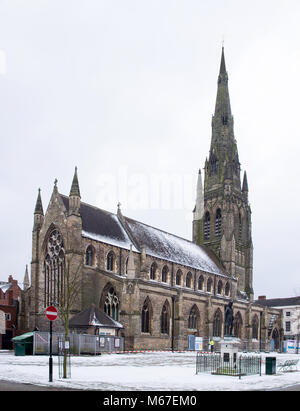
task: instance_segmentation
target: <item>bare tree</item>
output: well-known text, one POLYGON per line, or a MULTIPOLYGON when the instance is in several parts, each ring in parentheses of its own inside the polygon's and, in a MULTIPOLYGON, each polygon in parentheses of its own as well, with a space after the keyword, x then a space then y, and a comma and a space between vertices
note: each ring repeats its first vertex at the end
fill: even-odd
MULTIPOLYGON (((65 258, 64 271, 64 281, 63 292, 60 297, 58 303, 58 314, 63 324, 64 328, 64 336, 65 342, 69 342, 69 323, 71 310, 75 306, 79 296, 81 288, 81 273, 83 264, 81 259, 80 263, 75 259, 79 256, 71 252, 66 254, 65 258)), ((64 348, 63 374, 63 378, 67 378, 67 352, 64 348)))

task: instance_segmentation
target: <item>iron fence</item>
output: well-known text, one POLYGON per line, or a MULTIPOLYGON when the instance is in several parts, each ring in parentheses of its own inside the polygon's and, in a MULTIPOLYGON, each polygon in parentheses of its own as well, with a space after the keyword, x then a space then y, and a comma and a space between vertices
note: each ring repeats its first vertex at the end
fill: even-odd
POLYGON ((237 376, 240 378, 245 375, 252 375, 257 374, 261 375, 261 356, 255 355, 242 355, 232 356, 229 358, 223 356, 219 353, 205 354, 198 352, 196 358, 196 374, 208 372, 213 374, 222 375, 237 376))
MULTIPOLYGON (((90 355, 96 355, 105 352, 124 351, 124 337, 101 335, 77 334, 70 333, 68 337, 69 341, 69 350, 71 355, 81 355, 85 354, 90 355)), ((50 351, 50 332, 35 331, 33 339, 33 355, 47 355, 50 351)), ((55 332, 52 335, 52 351, 53 355, 58 355, 60 344, 64 344, 64 334, 55 332)))

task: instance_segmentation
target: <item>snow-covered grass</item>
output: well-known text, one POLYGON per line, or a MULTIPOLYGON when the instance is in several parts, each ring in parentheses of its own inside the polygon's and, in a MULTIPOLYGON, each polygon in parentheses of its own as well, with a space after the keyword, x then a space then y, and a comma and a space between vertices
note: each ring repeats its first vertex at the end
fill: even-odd
POLYGON ((53 356, 53 382, 49 384, 49 356, 15 356, 13 352, 0 352, 0 379, 10 381, 35 384, 45 386, 74 388, 83 390, 130 391, 219 391, 262 390, 283 388, 300 382, 300 364, 298 364, 298 370, 293 372, 281 372, 274 375, 265 375, 265 356, 276 356, 278 362, 287 359, 300 359, 300 356, 292 354, 279 354, 275 353, 263 354, 262 375, 243 376, 242 378, 227 376, 219 376, 208 374, 195 374, 196 366, 196 352, 175 353, 167 352, 127 354, 105 354, 98 356, 71 357, 71 378, 65 379, 59 379, 58 370, 58 358, 53 356))

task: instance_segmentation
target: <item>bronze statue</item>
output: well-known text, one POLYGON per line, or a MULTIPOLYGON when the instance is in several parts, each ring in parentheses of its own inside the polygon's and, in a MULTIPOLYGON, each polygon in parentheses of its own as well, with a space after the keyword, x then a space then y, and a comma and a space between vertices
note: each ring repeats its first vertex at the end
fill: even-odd
POLYGON ((226 307, 225 310, 225 336, 232 336, 233 326, 233 322, 234 318, 233 313, 233 309, 232 307, 233 303, 231 300, 226 307))

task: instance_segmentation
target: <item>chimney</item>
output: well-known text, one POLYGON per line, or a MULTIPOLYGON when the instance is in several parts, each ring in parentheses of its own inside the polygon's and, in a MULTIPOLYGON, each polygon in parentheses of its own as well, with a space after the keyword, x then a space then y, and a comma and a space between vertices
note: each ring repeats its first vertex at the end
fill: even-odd
POLYGON ((258 299, 258 300, 262 301, 260 300, 266 300, 266 296, 264 294, 263 296, 259 296, 258 299))

